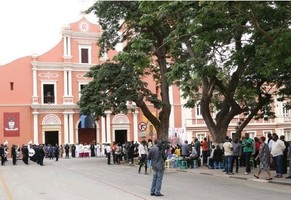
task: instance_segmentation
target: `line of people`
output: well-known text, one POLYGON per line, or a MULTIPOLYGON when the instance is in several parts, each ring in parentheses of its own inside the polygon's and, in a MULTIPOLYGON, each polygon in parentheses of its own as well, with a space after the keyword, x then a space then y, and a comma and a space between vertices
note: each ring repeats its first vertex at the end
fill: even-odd
MULTIPOLYGON (((233 142, 227 135, 225 141, 222 148, 224 157, 224 170, 228 175, 233 175, 233 167, 235 162, 236 170, 237 174, 239 167, 245 167, 245 174, 251 173, 252 167, 258 167, 258 173, 253 176, 259 178, 262 171, 266 171, 268 175, 267 180, 272 180, 271 170, 275 170, 276 175, 274 177, 278 178, 282 178, 283 174, 287 174, 287 164, 288 156, 291 156, 289 144, 285 140, 284 136, 279 136, 275 133, 268 135, 268 140, 263 136, 259 138, 254 139, 250 138, 248 133, 246 133, 240 142, 236 138, 233 142)), ((289 175, 285 178, 291 178, 291 160, 289 166, 289 175)))

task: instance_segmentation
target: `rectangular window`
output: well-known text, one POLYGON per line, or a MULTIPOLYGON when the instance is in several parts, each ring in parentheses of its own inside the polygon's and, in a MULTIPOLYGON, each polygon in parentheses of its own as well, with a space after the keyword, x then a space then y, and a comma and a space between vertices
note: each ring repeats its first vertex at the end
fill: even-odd
POLYGON ((81 63, 89 63, 89 54, 88 49, 84 48, 81 48, 81 63))
POLYGON ((268 138, 268 134, 272 134, 272 131, 270 130, 265 130, 267 131, 263 131, 263 136, 266 138, 268 138))
POLYGON ((206 137, 206 133, 197 133, 196 136, 199 142, 204 141, 202 140, 206 137))
POLYGON ((253 138, 256 137, 256 132, 252 131, 247 131, 248 135, 249 133, 249 138, 255 139, 253 138))
POLYGON ((236 132, 231 132, 231 138, 234 140, 236 137, 236 132))
POLYGON ((199 102, 197 105, 196 103, 196 115, 197 117, 201 117, 202 115, 201 110, 201 106, 199 102))
MULTIPOLYGON (((291 130, 286 130, 285 132, 284 130, 285 141, 291 141, 291 130)), ((290 147, 289 146, 289 148, 290 148, 290 147)))
POLYGON ((13 91, 14 89, 14 82, 10 82, 10 90, 13 91))
POLYGON ((284 103, 282 104, 283 116, 284 117, 288 117, 289 114, 288 113, 289 110, 288 109, 286 106, 288 104, 284 103))
POLYGON ((55 93, 54 84, 43 84, 43 102, 46 104, 54 104, 55 102, 55 93))
POLYGON ((88 84, 80 84, 80 91, 82 91, 82 89, 88 84))
POLYGON ((88 83, 79 83, 79 100, 81 97, 81 92, 87 84, 88 83))

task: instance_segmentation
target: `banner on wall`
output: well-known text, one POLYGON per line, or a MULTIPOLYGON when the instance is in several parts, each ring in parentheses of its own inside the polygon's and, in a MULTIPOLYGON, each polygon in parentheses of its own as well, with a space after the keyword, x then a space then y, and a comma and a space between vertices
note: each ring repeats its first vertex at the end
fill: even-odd
POLYGON ((4 133, 4 137, 15 137, 20 136, 20 119, 20 114, 17 112, 7 112, 3 113, 3 121, 4 133))
POLYGON ((177 146, 178 144, 181 145, 187 138, 187 136, 184 128, 169 128, 169 141, 172 145, 173 146, 177 146))

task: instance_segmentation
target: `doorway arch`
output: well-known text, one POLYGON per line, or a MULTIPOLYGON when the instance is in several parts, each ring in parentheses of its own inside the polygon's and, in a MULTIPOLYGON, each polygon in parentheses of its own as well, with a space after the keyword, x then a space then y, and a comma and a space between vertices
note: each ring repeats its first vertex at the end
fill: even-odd
MULTIPOLYGON (((95 119, 94 124, 95 128, 94 129, 94 138, 90 138, 92 139, 91 143, 94 139, 96 142, 96 143, 100 143, 100 129, 99 125, 95 119)), ((75 128, 75 135, 76 143, 79 144, 81 143, 79 142, 83 142, 79 140, 79 133, 80 133, 79 129, 81 122, 81 116, 77 122, 76 121, 75 128)), ((88 142, 90 140, 89 138, 88 142)))
POLYGON ((127 116, 123 114, 116 114, 112 120, 112 141, 116 141, 114 142, 119 143, 123 144, 123 143, 131 140, 130 133, 130 122, 127 116))
POLYGON ((51 144, 53 145, 58 144, 62 144, 61 137, 61 125, 62 125, 61 121, 57 115, 51 114, 49 114, 45 116, 42 121, 42 142, 40 143, 47 144, 51 144))

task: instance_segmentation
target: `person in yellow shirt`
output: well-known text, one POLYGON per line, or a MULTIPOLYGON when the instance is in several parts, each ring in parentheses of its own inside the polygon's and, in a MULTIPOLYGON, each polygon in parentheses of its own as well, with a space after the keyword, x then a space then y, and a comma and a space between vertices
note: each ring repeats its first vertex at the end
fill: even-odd
POLYGON ((181 154, 181 150, 179 146, 176 146, 175 149, 174 153, 178 158, 181 154))

